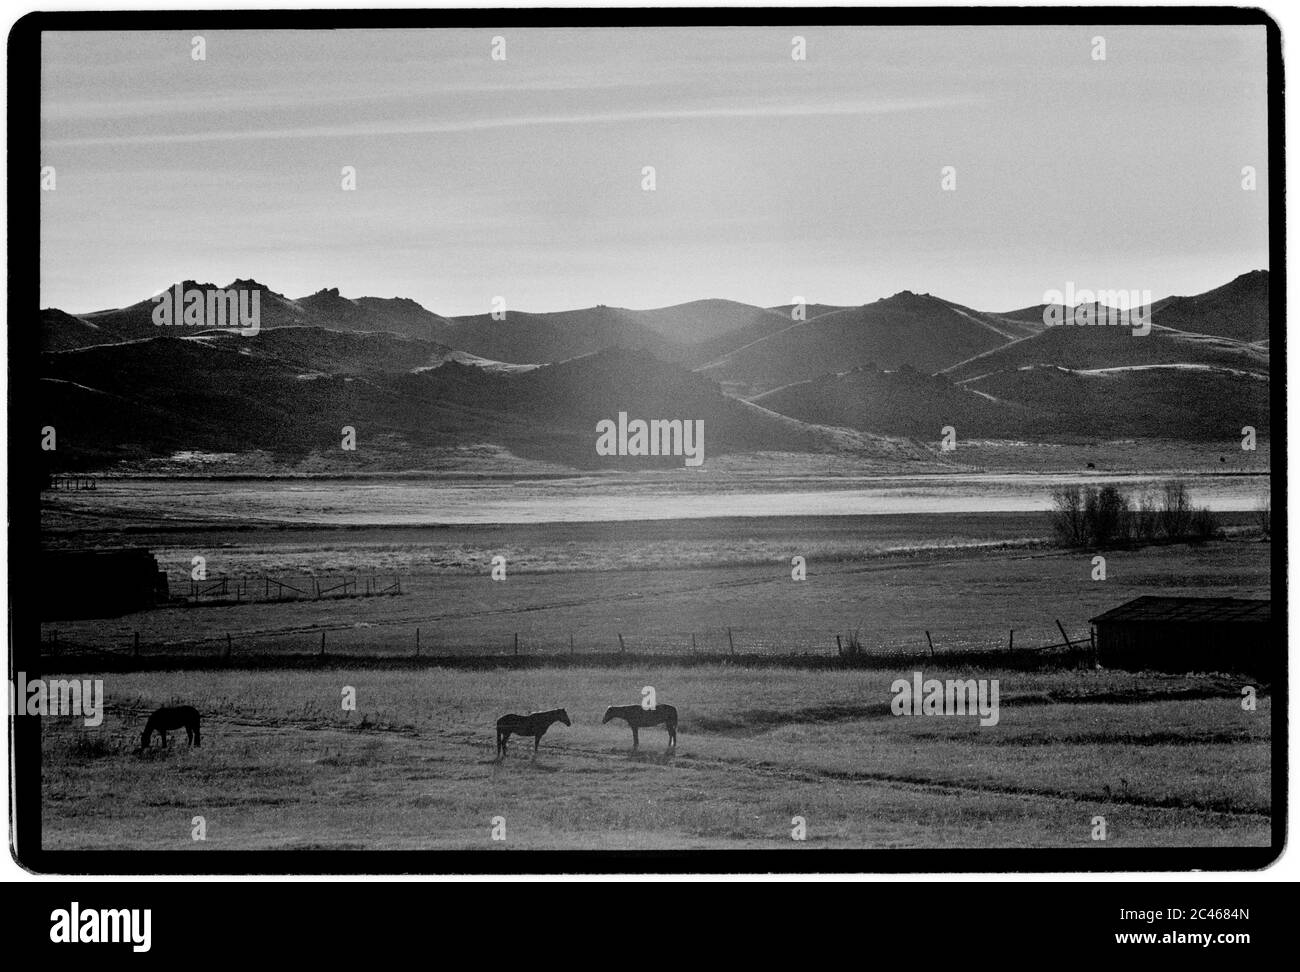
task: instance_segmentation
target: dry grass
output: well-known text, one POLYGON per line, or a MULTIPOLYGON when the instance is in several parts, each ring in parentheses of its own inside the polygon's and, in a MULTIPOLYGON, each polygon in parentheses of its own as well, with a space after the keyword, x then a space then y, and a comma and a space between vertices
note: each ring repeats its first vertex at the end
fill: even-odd
POLYGON ((165 673, 113 676, 105 685, 112 711, 97 731, 72 722, 50 723, 44 741, 45 842, 51 847, 246 848, 501 848, 489 838, 492 817, 507 818, 507 847, 904 847, 1095 846, 1089 837, 1091 816, 1105 814, 1112 833, 1106 847, 1267 844, 1269 804, 1269 699, 1252 714, 1241 710, 1233 680, 1092 673, 1001 674, 1002 718, 994 728, 963 718, 896 718, 886 713, 893 673, 692 669, 638 673, 598 670, 232 673, 165 673), (140 757, 129 752, 146 709, 181 692, 205 713, 203 748, 176 746, 140 757), (681 712, 679 747, 669 755, 662 731, 644 730, 642 753, 631 753, 629 732, 620 723, 598 724, 606 704, 634 702, 646 684, 681 712), (566 705, 575 724, 550 730, 536 759, 520 739, 502 764, 494 760, 493 720, 505 711, 525 711, 566 705), (210 837, 200 846, 189 839, 191 817, 204 815, 210 837), (343 685, 355 686, 360 710, 344 714, 338 702, 343 685), (790 819, 808 819, 809 844, 790 841, 790 819), (1188 691, 1222 696, 1169 700, 1188 691))

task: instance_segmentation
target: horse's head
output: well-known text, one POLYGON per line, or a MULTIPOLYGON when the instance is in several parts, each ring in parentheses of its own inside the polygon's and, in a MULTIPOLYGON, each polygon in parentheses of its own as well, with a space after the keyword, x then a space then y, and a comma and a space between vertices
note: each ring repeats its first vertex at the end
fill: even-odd
POLYGON ((614 712, 614 707, 611 706, 607 708, 602 719, 602 724, 608 723, 610 721, 615 717, 614 712))
POLYGON ((559 712, 559 721, 568 726, 572 725, 571 721, 566 709, 561 709, 559 712))

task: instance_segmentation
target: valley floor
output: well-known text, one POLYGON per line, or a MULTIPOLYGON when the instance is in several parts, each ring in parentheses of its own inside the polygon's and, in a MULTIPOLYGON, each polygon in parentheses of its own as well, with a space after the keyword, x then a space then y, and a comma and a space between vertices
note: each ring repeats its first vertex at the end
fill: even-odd
POLYGON ((345 669, 304 673, 158 673, 111 676, 106 687, 112 710, 99 730, 47 719, 43 745, 43 843, 50 849, 471 849, 788 848, 793 852, 830 848, 1076 847, 1104 854, 1107 848, 1268 845, 1270 815, 1270 700, 1243 712, 1236 681, 1225 678, 1136 676, 1097 672, 1048 674, 980 673, 1001 679, 1001 718, 995 727, 964 717, 894 717, 889 712, 890 673, 753 671, 729 668, 621 672, 602 670, 386 673, 345 669), (147 709, 176 696, 206 712, 202 747, 191 749, 181 740, 141 756, 131 751, 147 709), (635 702, 646 683, 682 712, 678 747, 670 754, 661 729, 643 729, 639 754, 622 723, 598 724, 606 704, 635 702), (495 762, 492 725, 499 713, 566 705, 575 724, 553 726, 534 757, 530 740, 513 739, 506 759, 495 762), (357 689, 357 712, 339 710, 343 685, 357 689), (193 817, 206 820, 206 841, 191 839, 193 817), (797 816, 806 821, 807 841, 791 839, 797 816), (1108 822, 1106 840, 1093 839, 1098 814, 1108 822), (504 841, 491 837, 504 817, 504 841))
POLYGON ((1058 619, 1072 637, 1087 640, 1088 618, 1139 594, 1269 597, 1272 544, 1255 537, 1250 513, 1225 515, 1234 535, 1211 543, 1107 551, 1107 579, 1092 581, 1092 554, 1047 546, 1043 514, 1005 513, 353 529, 248 529, 235 525, 100 524, 99 540, 149 546, 182 590, 191 556, 202 551, 212 575, 251 576, 280 572, 400 574, 402 595, 292 603, 170 607, 109 619, 42 624, 42 647, 94 678, 97 649, 128 657, 138 631, 141 651, 213 657, 232 645, 229 670, 104 673, 109 712, 98 729, 67 719, 42 719, 42 838, 49 849, 400 849, 883 848, 1165 847, 1266 846, 1270 836, 1272 707, 1267 684, 1254 711, 1241 708, 1242 676, 1210 673, 1180 676, 1100 671, 1021 672, 946 668, 947 651, 1005 647, 1013 628, 1017 647, 1059 643, 1058 619), (891 683, 913 669, 842 670, 686 665, 464 670, 436 665, 405 671, 369 667, 368 658, 414 655, 417 629, 426 655, 507 653, 557 654, 616 651, 688 651, 835 654, 837 634, 884 656, 936 647, 924 676, 999 679, 1001 713, 996 726, 965 717, 898 717, 890 713, 891 683), (184 703, 204 713, 203 746, 134 753, 144 717, 158 705, 184 703), (644 729, 637 754, 622 723, 599 724, 606 705, 638 703, 646 686, 681 713, 679 746, 668 754, 663 729, 644 729), (553 726, 534 759, 529 742, 516 737, 504 762, 493 760, 497 717, 563 706, 574 726, 553 726), (240 670, 240 654, 315 653, 325 633, 329 668, 240 670), (507 580, 491 580, 491 557, 507 557, 507 580), (807 580, 791 579, 793 556, 807 557, 807 580), (191 840, 193 817, 205 817, 207 840, 191 840), (345 687, 356 689, 356 711, 340 706, 345 687), (796 816, 806 820, 807 841, 792 840, 796 816), (492 840, 494 818, 505 818, 505 841, 492 840), (1098 815, 1108 822, 1105 841, 1092 839, 1098 815))

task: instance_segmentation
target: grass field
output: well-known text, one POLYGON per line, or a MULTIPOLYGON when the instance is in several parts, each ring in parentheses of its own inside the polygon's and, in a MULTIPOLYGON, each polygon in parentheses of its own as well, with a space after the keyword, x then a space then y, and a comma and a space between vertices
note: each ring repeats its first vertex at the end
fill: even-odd
POLYGON ((255 849, 332 848, 405 849, 788 847, 792 848, 1241 846, 1269 843, 1269 698, 1252 713, 1240 707, 1240 679, 1086 672, 1053 674, 983 673, 1001 681, 1000 721, 990 728, 966 717, 895 717, 889 712, 889 684, 898 673, 768 671, 721 667, 628 672, 591 669, 469 672, 440 669, 409 673, 340 669, 311 672, 137 673, 106 678, 109 714, 97 729, 74 720, 44 720, 43 834, 46 848, 255 849), (134 752, 145 711, 175 698, 204 711, 203 746, 191 750, 181 741, 141 756, 134 752), (626 726, 598 724, 605 705, 637 702, 645 684, 681 712, 678 748, 670 755, 662 729, 645 729, 636 755, 626 726), (501 713, 567 706, 575 725, 552 727, 535 758, 529 741, 515 739, 504 762, 494 762, 493 723, 501 713), (356 688, 357 711, 341 710, 342 687, 356 688), (807 820, 807 842, 790 839, 795 816, 807 820), (206 818, 206 841, 190 837, 195 815, 206 818), (1091 839, 1096 814, 1107 820, 1107 840, 1091 839), (494 817, 505 817, 506 841, 491 840, 494 817))
POLYGON ((210 576, 288 572, 400 574, 401 596, 155 609, 118 618, 42 624, 43 651, 49 654, 57 631, 60 668, 95 677, 94 654, 77 655, 79 644, 113 652, 128 665, 137 632, 141 655, 220 657, 230 637, 230 669, 104 674, 109 714, 95 730, 76 720, 43 719, 43 837, 46 848, 202 849, 855 848, 1267 846, 1270 835, 1270 697, 1263 685, 1257 711, 1241 709, 1242 678, 1220 674, 1169 676, 1101 671, 945 671, 946 652, 1004 648, 1013 628, 1017 648, 1060 642, 1056 621, 1085 641, 1089 618, 1138 594, 1269 597, 1272 545, 1250 535, 1250 513, 1227 514, 1228 540, 1107 552, 1107 578, 1093 581, 1092 553, 1052 548, 1040 514, 971 513, 638 522, 335 529, 106 522, 90 533, 104 543, 149 546, 180 588, 192 555, 206 555, 210 576), (928 650, 927 631, 936 645, 924 676, 997 678, 1001 720, 989 727, 972 717, 896 717, 890 713, 890 683, 913 672, 889 654, 928 650), (870 671, 668 663, 653 667, 597 668, 582 653, 660 651, 741 652, 835 656, 837 638, 854 632, 884 666, 870 671), (577 654, 574 667, 460 669, 437 664, 402 671, 367 664, 378 657, 414 655, 417 628, 425 656, 510 653, 517 634, 522 655, 577 654), (204 714, 203 747, 134 752, 146 712, 169 702, 195 705, 204 714), (682 713, 678 748, 669 754, 663 729, 645 729, 636 755, 626 726, 598 723, 606 705, 636 703, 647 684, 682 713), (536 759, 519 737, 505 762, 494 761, 494 722, 501 714, 566 707, 575 724, 551 728, 536 759), (241 655, 299 655, 317 652, 323 632, 329 657, 320 669, 239 669, 241 655), (490 579, 491 557, 507 557, 507 580, 490 579), (790 557, 807 557, 807 580, 792 580, 790 557), (190 839, 194 816, 206 818, 207 840, 190 839), (339 705, 345 685, 356 689, 357 711, 339 705), (806 820, 807 841, 791 840, 794 817, 806 820), (1107 840, 1093 840, 1093 817, 1107 821, 1107 840), (506 840, 492 840, 493 819, 504 817, 506 840))
POLYGON ((1016 513, 956 516, 809 518, 765 521, 725 520, 682 523, 606 524, 314 532, 304 537, 292 531, 144 537, 163 564, 176 573, 199 550, 208 557, 209 576, 254 575, 258 570, 379 571, 403 564, 401 596, 216 607, 173 607, 104 620, 50 622, 42 626, 43 640, 126 651, 139 631, 142 652, 220 654, 229 633, 232 653, 315 653, 325 631, 328 653, 352 657, 414 653, 417 627, 424 654, 512 652, 516 633, 523 653, 581 652, 618 650, 620 633, 628 651, 688 651, 730 651, 836 653, 836 638, 858 630, 864 647, 877 652, 926 650, 928 630, 938 651, 1006 647, 1011 628, 1020 647, 1059 643, 1058 618, 1074 638, 1088 639, 1087 619, 1138 594, 1268 597, 1271 545, 1250 538, 1107 552, 1107 580, 1092 581, 1091 553, 1046 548, 1042 517, 1016 513), (492 581, 489 562, 497 551, 508 558, 507 580, 492 581), (807 581, 792 581, 790 558, 807 557, 807 581), (656 569, 632 569, 642 560, 656 569))

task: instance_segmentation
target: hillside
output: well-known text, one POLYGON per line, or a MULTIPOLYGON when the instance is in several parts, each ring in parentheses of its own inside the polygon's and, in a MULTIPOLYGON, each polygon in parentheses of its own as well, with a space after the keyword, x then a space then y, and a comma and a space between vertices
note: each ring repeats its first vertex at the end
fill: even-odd
POLYGON ((1204 293, 1189 297, 1171 296, 1153 303, 1152 321, 1166 327, 1247 342, 1259 342, 1269 339, 1269 275, 1267 270, 1256 270, 1241 275, 1227 284, 1204 293))
POLYGON ((453 347, 494 360, 519 363, 545 363, 556 362, 610 348, 643 349, 666 358, 675 346, 671 340, 644 324, 634 312, 602 305, 593 308, 551 313, 507 311, 503 320, 494 320, 490 314, 453 318, 450 327, 440 335, 440 340, 453 347))
POLYGON ((964 381, 994 372, 1044 365, 1075 369, 1174 364, 1190 364, 1228 368, 1268 375, 1269 355, 1266 349, 1212 336, 1176 331, 1153 324, 1148 334, 1137 337, 1130 328, 1114 326, 1054 326, 1034 335, 999 347, 944 369, 942 373, 955 381, 964 381))
POLYGON ((299 299, 296 303, 305 313, 307 320, 315 325, 332 329, 364 331, 388 331, 412 337, 439 339, 441 332, 450 327, 448 320, 427 310, 414 301, 406 298, 391 298, 363 297, 353 300, 340 296, 338 288, 331 288, 299 299))
POLYGON ((1266 376, 1211 368, 1175 365, 1075 371, 1049 366, 1029 366, 1015 371, 1000 371, 958 384, 943 374, 928 376, 906 367, 890 373, 864 368, 787 386, 757 397, 754 402, 805 422, 843 426, 878 435, 906 435, 935 443, 943 426, 953 425, 960 439, 1020 439, 1045 442, 1074 442, 1124 438, 1234 443, 1240 439, 1240 427, 1253 424, 1262 436, 1269 432, 1269 382, 1266 376))
POLYGON ((627 411, 630 417, 705 421, 705 456, 770 449, 804 452, 852 450, 898 456, 899 446, 835 430, 816 428, 727 397, 708 380, 638 351, 608 350, 553 366, 517 371, 463 363, 460 354, 442 346, 391 335, 357 335, 306 328, 288 328, 244 339, 232 334, 202 334, 180 339, 156 338, 42 355, 43 420, 59 428, 59 450, 49 457, 61 468, 99 468, 117 461, 166 456, 178 451, 274 455, 283 466, 346 471, 420 468, 440 449, 493 444, 521 456, 586 468, 681 467, 682 457, 600 457, 595 453, 595 423, 627 411), (340 450, 341 427, 357 429, 357 451, 340 450))
POLYGON ((105 342, 104 332, 99 326, 54 308, 46 308, 41 311, 40 319, 42 351, 58 351, 84 347, 105 342))
POLYGON ((1270 429, 1270 382, 1266 375, 1177 364, 1074 371, 1048 366, 1033 366, 1013 371, 1002 371, 963 383, 964 388, 1033 410, 1038 416, 1027 432, 1042 439, 1117 438, 1164 438, 1187 441, 1239 442, 1242 426, 1253 425, 1264 436, 1270 429))
POLYGON ((963 435, 1004 438, 1022 436, 1033 424, 1034 412, 1013 403, 995 401, 939 376, 926 375, 906 365, 894 371, 883 371, 867 366, 785 386, 754 398, 752 402, 806 422, 844 427, 881 434, 909 436, 932 442, 940 439, 943 426, 954 426, 963 435))
MULTIPOLYGON (((441 332, 450 326, 449 322, 408 299, 365 297, 352 300, 340 296, 337 289, 324 290, 297 300, 291 299, 253 280, 235 280, 225 287, 188 280, 181 282, 183 291, 240 290, 257 294, 261 330, 293 326, 314 326, 340 331, 388 331, 416 338, 440 338, 441 332)), ((53 309, 42 312, 42 350, 63 350, 68 348, 197 332, 197 328, 186 326, 163 327, 154 323, 153 316, 157 303, 154 296, 125 307, 73 315, 53 309)))
POLYGON ((1033 332, 1032 325, 1010 323, 937 298, 905 292, 861 307, 830 313, 782 330, 729 353, 702 367, 701 372, 716 380, 736 383, 757 392, 862 365, 872 365, 891 370, 906 365, 930 374, 1033 332))

